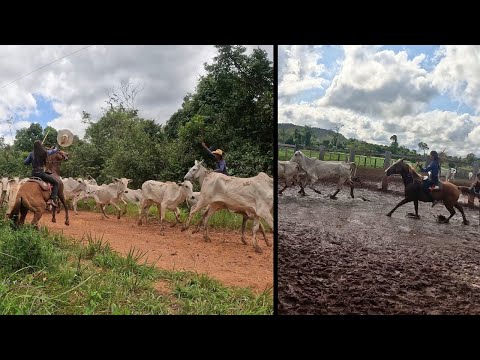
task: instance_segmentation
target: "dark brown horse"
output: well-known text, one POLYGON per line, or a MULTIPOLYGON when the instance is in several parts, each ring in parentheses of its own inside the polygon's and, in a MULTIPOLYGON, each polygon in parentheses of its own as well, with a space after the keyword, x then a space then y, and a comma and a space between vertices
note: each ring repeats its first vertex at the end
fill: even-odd
MULTIPOLYGON (((389 168, 385 170, 387 176, 395 174, 401 174, 405 187, 405 198, 396 205, 386 216, 391 216, 397 208, 413 200, 415 209, 415 214, 409 213, 409 215, 419 219, 418 210, 418 202, 432 202, 432 200, 425 192, 423 188, 423 177, 416 172, 410 165, 404 162, 404 159, 400 159, 393 164, 389 168)), ((448 223, 451 217, 456 213, 454 207, 458 209, 462 215, 463 219, 463 224, 467 225, 470 223, 466 218, 463 208, 458 202, 461 192, 469 191, 467 187, 460 187, 448 182, 441 182, 440 189, 431 192, 432 198, 435 200, 442 200, 444 205, 450 213, 450 216, 442 222, 448 223)))
MULTIPOLYGON (((40 184, 36 182, 27 181, 21 185, 16 197, 15 204, 9 215, 9 219, 15 219, 15 225, 23 225, 28 211, 34 212, 34 217, 31 224, 38 228, 38 223, 46 209, 46 204, 50 196, 51 190, 42 188, 40 184), (17 216, 20 212, 20 217, 17 216)), ((66 216, 65 225, 69 225, 68 207, 67 207, 63 191, 64 187, 63 183, 60 178, 59 174, 60 162, 68 160, 68 154, 62 151, 56 153, 47 157, 46 171, 52 173, 51 175, 58 181, 59 185, 58 196, 65 209, 66 216)), ((55 215, 55 207, 52 211, 52 222, 56 222, 55 215)))

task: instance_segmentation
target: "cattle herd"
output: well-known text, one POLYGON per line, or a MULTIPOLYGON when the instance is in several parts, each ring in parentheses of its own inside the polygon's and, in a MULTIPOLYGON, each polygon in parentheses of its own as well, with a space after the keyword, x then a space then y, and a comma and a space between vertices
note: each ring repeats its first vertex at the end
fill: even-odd
POLYGON ((304 187, 307 186, 317 193, 321 193, 313 185, 319 180, 328 179, 332 179, 337 182, 337 190, 329 197, 335 199, 338 193, 344 185, 350 186, 350 194, 353 199, 355 197, 353 192, 354 186, 353 179, 356 171, 356 164, 353 162, 327 161, 322 161, 315 158, 310 158, 306 156, 299 150, 294 153, 290 161, 278 161, 278 179, 285 182, 285 187, 279 191, 280 196, 286 188, 295 184, 299 184, 300 188, 299 193, 305 195, 304 187))
MULTIPOLYGON (((185 202, 191 208, 189 218, 182 227, 182 231, 187 229, 195 212, 203 211, 201 220, 194 233, 203 227, 205 241, 209 241, 208 230, 208 220, 217 210, 226 209, 243 217, 241 241, 246 245, 245 234, 246 222, 253 219, 253 235, 252 242, 256 252, 262 252, 255 235, 260 228, 267 246, 272 246, 260 221, 262 218, 273 230, 273 178, 262 172, 255 177, 243 178, 228 176, 208 170, 202 164, 203 162, 195 160, 195 165, 188 171, 183 182, 178 184, 170 181, 165 182, 150 180, 143 183, 140 189, 135 190, 129 189, 128 184, 133 180, 125 178, 113 178, 112 183, 100 185, 91 177, 83 178, 61 178, 64 185, 64 195, 67 200, 71 200, 75 214, 78 214, 77 207, 78 202, 89 198, 93 198, 103 217, 108 218, 105 212, 105 207, 110 204, 117 209, 117 218, 120 219, 122 212, 120 205, 124 204, 123 214, 125 214, 127 203, 135 204, 138 208, 138 225, 146 224, 147 210, 153 205, 157 205, 160 221, 160 234, 164 236, 164 223, 166 209, 175 213, 175 221, 171 226, 175 226, 180 220, 180 214, 179 205, 185 202), (199 181, 201 192, 193 192, 193 181, 199 181)), ((1 181, 1 204, 7 203, 6 218, 14 208, 17 193, 21 185, 29 179, 11 178, 4 177, 1 181)))

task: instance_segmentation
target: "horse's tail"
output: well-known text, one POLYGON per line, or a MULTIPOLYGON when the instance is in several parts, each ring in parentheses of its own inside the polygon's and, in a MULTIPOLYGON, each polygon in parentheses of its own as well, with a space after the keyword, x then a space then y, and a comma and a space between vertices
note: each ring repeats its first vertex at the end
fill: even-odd
POLYGON ((470 194, 471 192, 470 188, 466 186, 457 186, 457 187, 461 192, 463 194, 470 194))

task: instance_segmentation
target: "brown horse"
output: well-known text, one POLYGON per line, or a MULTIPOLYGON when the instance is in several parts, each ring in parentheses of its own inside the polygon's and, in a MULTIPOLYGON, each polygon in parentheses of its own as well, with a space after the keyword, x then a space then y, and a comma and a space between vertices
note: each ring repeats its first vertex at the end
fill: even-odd
MULTIPOLYGON (((38 228, 38 223, 46 209, 46 204, 50 196, 51 190, 46 190, 41 187, 41 185, 35 182, 27 181, 21 185, 16 197, 15 205, 9 215, 9 219, 15 219, 15 224, 16 226, 24 224, 26 216, 29 210, 35 213, 31 224, 38 228), (17 216, 20 211, 20 217, 17 216)), ((69 225, 68 207, 67 207, 63 191, 64 187, 59 175, 59 168, 62 161, 68 160, 68 154, 62 151, 56 153, 47 157, 46 172, 51 172, 53 177, 55 177, 59 184, 58 196, 64 207, 66 215, 65 225, 69 225)), ((55 209, 52 209, 52 222, 56 222, 55 215, 55 209)))
MULTIPOLYGON (((413 201, 415 209, 415 214, 409 213, 410 216, 414 216, 416 218, 420 218, 418 214, 418 201, 430 202, 432 201, 425 192, 423 188, 423 177, 416 172, 410 165, 404 162, 404 159, 400 159, 393 164, 389 168, 385 170, 387 176, 395 174, 401 174, 405 187, 405 198, 396 205, 386 216, 391 216, 396 209, 406 203, 413 201)), ((431 192, 432 198, 435 200, 442 200, 444 205, 450 213, 450 216, 441 222, 448 223, 451 217, 456 213, 454 207, 458 209, 462 215, 463 219, 463 224, 467 225, 470 223, 466 218, 463 208, 458 202, 461 192, 469 191, 467 187, 462 187, 460 188, 453 184, 448 182, 441 182, 440 189, 431 192)))

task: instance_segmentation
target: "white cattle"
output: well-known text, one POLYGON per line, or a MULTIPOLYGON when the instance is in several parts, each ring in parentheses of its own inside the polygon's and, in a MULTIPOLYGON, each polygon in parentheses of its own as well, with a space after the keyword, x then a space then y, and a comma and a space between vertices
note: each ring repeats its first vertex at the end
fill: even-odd
POLYGON ((7 196, 7 191, 9 178, 7 177, 3 177, 1 178, 0 187, 0 194, 1 192, 0 199, 0 206, 3 205, 4 202, 8 201, 7 196))
POLYGON ((308 157, 298 150, 294 154, 290 161, 298 163, 301 169, 305 171, 307 175, 307 183, 311 189, 320 194, 320 191, 316 190, 313 186, 318 180, 332 179, 337 180, 337 189, 335 193, 329 196, 330 198, 335 199, 337 194, 346 182, 351 188, 350 194, 352 198, 354 198, 352 177, 356 170, 356 164, 352 162, 324 161, 308 157))
POLYGON ((139 217, 141 214, 141 207, 143 199, 142 190, 140 189, 134 190, 130 189, 126 189, 129 190, 125 193, 123 193, 121 199, 125 205, 125 209, 123 213, 124 215, 127 211, 127 203, 132 203, 138 206, 139 217))
POLYGON ((187 204, 190 208, 194 206, 198 201, 199 195, 200 197, 200 192, 192 192, 192 198, 187 198, 186 203, 187 201, 187 204))
POLYGON ((102 211, 102 216, 108 219, 108 217, 105 213, 105 207, 109 204, 113 205, 118 211, 117 219, 120 219, 121 211, 120 207, 117 204, 121 199, 122 194, 128 192, 127 185, 132 180, 124 178, 119 179, 114 177, 113 183, 106 185, 99 186, 91 185, 87 186, 87 193, 91 195, 94 199, 97 205, 102 211))
POLYGON ((6 217, 7 219, 10 213, 13 209, 15 205, 16 197, 19 189, 22 184, 28 180, 28 178, 24 178, 20 180, 19 176, 9 180, 8 183, 8 189, 7 193, 8 195, 7 206, 6 217))
MULTIPOLYGON (((203 208, 207 208, 202 217, 201 223, 204 228, 204 237, 205 241, 210 241, 208 234, 208 220, 217 210, 224 209, 228 209, 239 214, 243 214, 248 218, 252 218, 254 222, 253 229, 253 237, 252 241, 256 252, 262 252, 255 237, 260 225, 260 219, 264 219, 273 230, 273 217, 271 212, 273 211, 273 178, 262 172, 255 177, 245 178, 239 178, 212 172, 205 177, 202 184, 199 200, 196 205, 192 207, 189 216, 182 229, 182 231, 187 229, 194 214, 203 208)), ((272 245, 265 236, 267 247, 272 245)))
POLYGON ((473 176, 473 172, 469 172, 468 177, 469 180, 472 180, 473 176))
MULTIPOLYGON (((89 198, 92 198, 92 194, 93 190, 99 189, 101 187, 97 185, 97 181, 90 176, 88 176, 87 179, 77 178, 77 180, 82 181, 86 186, 86 187, 85 191, 82 191, 74 196, 73 199, 72 203, 75 214, 78 214, 77 209, 77 205, 79 201, 89 198)), ((102 185, 103 186, 107 184, 102 185)))
POLYGON ((300 178, 302 171, 298 163, 290 161, 278 161, 278 180, 285 180, 285 186, 278 192, 280 196, 286 188, 295 184, 299 184, 301 188, 299 192, 304 194, 304 183, 300 178))
MULTIPOLYGON (((66 200, 72 199, 76 196, 78 196, 81 192, 85 192, 86 190, 86 186, 85 182, 81 179, 74 179, 70 177, 68 178, 63 178, 61 179, 63 183, 64 187, 64 195, 66 200)), ((77 213, 75 208, 75 213, 77 213)))
POLYGON ((193 199, 193 186, 191 182, 187 180, 179 185, 171 181, 164 182, 149 180, 142 184, 142 192, 143 198, 140 217, 138 221, 138 225, 142 225, 142 219, 147 217, 146 209, 150 208, 151 205, 156 204, 160 215, 160 234, 164 236, 163 221, 165 217, 165 212, 167 209, 173 211, 175 214, 175 223, 170 226, 173 227, 180 221, 179 217, 180 213, 178 207, 181 203, 185 202, 187 198, 193 199))
POLYGON ((453 180, 455 178, 456 170, 455 168, 449 168, 446 175, 446 181, 453 180))
MULTIPOLYGON (((207 175, 213 172, 203 166, 203 160, 198 162, 196 159, 194 165, 192 166, 184 177, 184 180, 195 181, 199 183, 200 187, 202 187, 203 182, 207 175)), ((247 213, 242 211, 238 212, 232 210, 228 208, 224 208, 232 213, 236 213, 243 216, 242 224, 241 237, 242 244, 247 244, 245 237, 246 224, 249 219, 252 220, 254 219, 247 214, 247 213)), ((263 236, 265 241, 268 245, 269 241, 266 235, 264 227, 260 221, 260 230, 263 236)), ((198 231, 202 225, 200 221, 198 226, 194 233, 198 231)), ((208 211, 208 207, 202 214, 202 219, 204 214, 208 211)), ((203 226, 207 226, 206 224, 203 226)), ((196 210, 199 211, 200 209, 196 210)))

